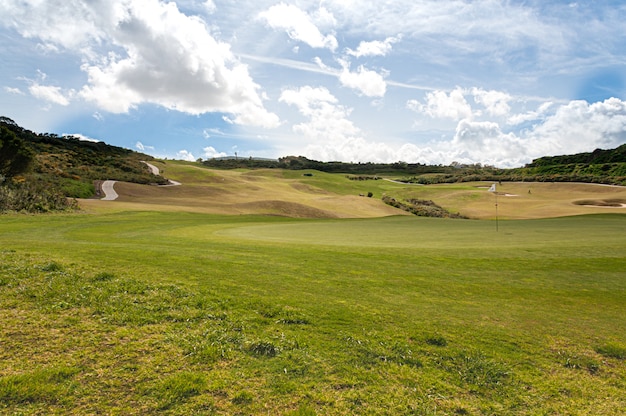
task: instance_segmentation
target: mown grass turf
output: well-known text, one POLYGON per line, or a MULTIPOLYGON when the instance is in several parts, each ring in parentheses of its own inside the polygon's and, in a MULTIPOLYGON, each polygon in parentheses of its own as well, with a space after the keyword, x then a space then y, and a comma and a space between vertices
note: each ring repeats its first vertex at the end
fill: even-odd
POLYGON ((626 405, 626 367, 624 363, 626 324, 626 216, 607 215, 528 221, 503 221, 497 233, 492 222, 397 217, 363 220, 301 220, 266 217, 147 212, 0 217, 0 312, 4 328, 0 336, 0 412, 30 414, 144 414, 149 413, 194 414, 621 414, 626 405))

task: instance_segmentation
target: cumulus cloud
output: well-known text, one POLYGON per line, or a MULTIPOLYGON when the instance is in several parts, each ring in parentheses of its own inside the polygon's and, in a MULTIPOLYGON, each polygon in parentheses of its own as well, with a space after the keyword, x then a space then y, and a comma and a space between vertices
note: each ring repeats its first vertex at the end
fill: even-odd
POLYGON ((384 56, 388 54, 392 49, 392 45, 400 40, 400 37, 389 37, 382 41, 373 41, 369 42, 365 41, 360 42, 356 50, 353 50, 349 48, 346 50, 347 54, 354 56, 358 58, 366 56, 384 56))
POLYGON ((484 106, 489 115, 498 116, 505 116, 511 110, 509 103, 512 98, 509 94, 500 91, 492 90, 487 91, 479 88, 472 88, 471 93, 474 97, 475 102, 484 106))
POLYGON ((544 122, 536 126, 528 135, 536 141, 544 141, 552 144, 553 155, 555 151, 567 154, 588 151, 589 147, 612 148, 626 142, 626 102, 616 98, 611 98, 604 101, 590 104, 585 101, 573 101, 565 105, 560 106, 552 116, 546 118, 544 122))
POLYGON ((337 99, 330 93, 328 89, 321 87, 315 88, 308 86, 295 90, 292 89, 283 91, 280 97, 279 101, 295 106, 301 114, 310 120, 306 123, 301 123, 293 126, 294 131, 304 134, 308 137, 320 140, 328 138, 342 138, 359 133, 359 129, 347 118, 352 110, 338 104, 337 99))
POLYGON ((468 118, 472 116, 472 108, 466 100, 464 95, 465 91, 458 87, 448 94, 443 91, 434 91, 426 94, 426 104, 421 104, 414 100, 407 101, 407 107, 411 109, 425 114, 433 118, 448 118, 454 120, 459 120, 464 118, 468 118))
POLYGON ((186 150, 182 150, 178 151, 175 157, 176 160, 192 161, 196 161, 197 160, 193 155, 192 153, 186 150))
POLYGON ((552 107, 553 103, 549 101, 548 102, 542 103, 537 110, 528 111, 523 113, 518 113, 510 115, 507 120, 507 124, 515 126, 525 122, 537 120, 543 118, 547 111, 552 107))
MULTIPOLYGON (((265 109, 260 88, 252 79, 247 68, 234 57, 228 44, 216 40, 203 20, 197 16, 188 16, 179 11, 175 2, 166 3, 156 0, 147 0, 132 2, 121 0, 87 2, 75 0, 28 1, 24 4, 8 0, 16 30, 26 37, 37 38, 81 54, 85 63, 81 67, 88 77, 88 82, 79 93, 82 98, 109 112, 124 113, 144 103, 152 103, 171 109, 195 115, 211 112, 227 113, 231 122, 270 128, 279 125, 279 117, 265 109)), ((62 105, 67 105, 59 91, 51 87, 34 86, 32 93, 62 105)))
POLYGON ((359 91, 362 94, 369 97, 381 97, 385 95, 386 89, 386 83, 382 75, 374 71, 366 69, 363 65, 359 66, 356 72, 351 72, 349 68, 349 63, 345 62, 342 62, 343 70, 340 75, 339 79, 342 85, 359 91))
MULTIPOLYGON (((324 36, 314 22, 313 17, 296 6, 280 3, 259 14, 259 18, 263 20, 272 28, 285 30, 290 38, 303 42, 314 48, 326 48, 332 51, 336 50, 338 43, 334 36, 330 34, 324 36)), ((322 23, 334 22, 334 18, 327 10, 322 8, 317 14, 322 23)))
POLYGON ((369 141, 363 137, 363 133, 349 118, 351 109, 339 104, 337 98, 325 88, 305 86, 298 89, 285 90, 281 95, 280 101, 296 107, 300 113, 307 121, 293 125, 291 129, 309 143, 305 148, 305 154, 314 159, 325 161, 354 161, 369 160, 375 162, 380 162, 392 160, 397 156, 397 152, 388 144, 369 141))
POLYGON ((211 146, 203 147, 204 157, 208 159, 222 157, 224 157, 228 155, 224 152, 218 152, 215 148, 211 146))
POLYGON ((549 155, 571 154, 588 151, 592 148, 612 148, 626 142, 626 102, 613 97, 604 101, 590 104, 585 101, 574 101, 560 106, 551 114, 545 114, 553 104, 548 102, 540 106, 536 113, 542 113, 543 120, 531 128, 518 133, 504 132, 498 122, 473 120, 467 118, 458 122, 453 139, 447 141, 440 141, 432 146, 449 161, 454 160, 464 163, 474 163, 479 162, 504 167, 520 166, 538 157, 549 155))

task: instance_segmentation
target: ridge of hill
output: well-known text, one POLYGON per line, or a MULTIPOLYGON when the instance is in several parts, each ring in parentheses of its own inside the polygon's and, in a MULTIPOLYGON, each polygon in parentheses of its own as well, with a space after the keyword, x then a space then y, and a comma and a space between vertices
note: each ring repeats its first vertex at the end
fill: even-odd
POLYGON ((599 164, 622 163, 626 163, 626 143, 616 148, 606 150, 600 149, 596 149, 592 152, 587 152, 569 155, 553 156, 547 156, 536 159, 525 167, 553 166, 558 165, 585 164, 599 164))

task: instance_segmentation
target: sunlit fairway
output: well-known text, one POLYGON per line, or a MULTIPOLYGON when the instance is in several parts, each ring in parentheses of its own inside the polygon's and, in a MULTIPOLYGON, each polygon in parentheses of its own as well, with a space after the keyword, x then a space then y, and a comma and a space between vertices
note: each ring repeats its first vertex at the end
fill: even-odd
POLYGON ((277 171, 214 171, 169 161, 163 165, 166 176, 184 183, 178 187, 157 188, 120 184, 120 201, 83 201, 84 213, 43 216, 0 215, 0 413, 7 414, 409 414, 622 415, 626 405, 626 217, 619 208, 590 208, 571 201, 624 198, 623 188, 558 184, 503 184, 498 188, 499 228, 495 229, 493 196, 480 183, 428 187, 399 185, 388 181, 349 182, 343 175, 277 171), (416 194, 480 220, 449 220, 401 216, 378 200, 383 192, 403 197, 416 194), (372 191, 373 198, 357 196, 372 191))

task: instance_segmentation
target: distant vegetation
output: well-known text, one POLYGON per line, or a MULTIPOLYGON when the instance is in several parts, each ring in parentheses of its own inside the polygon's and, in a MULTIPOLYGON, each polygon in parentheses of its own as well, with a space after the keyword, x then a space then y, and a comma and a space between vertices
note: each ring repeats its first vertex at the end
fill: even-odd
POLYGON ((141 160, 153 160, 151 156, 101 142, 84 141, 72 136, 61 137, 54 134, 39 134, 23 128, 7 117, 0 117, 0 212, 8 210, 38 212, 71 208, 75 204, 65 198, 88 198, 94 196, 96 192, 95 182, 102 180, 115 180, 147 184, 152 183, 165 184, 167 180, 159 176, 152 175, 141 160))
POLYGON ((387 163, 369 163, 323 162, 308 159, 301 156, 288 156, 275 160, 244 158, 211 159, 200 162, 205 166, 220 169, 251 168, 278 168, 294 170, 315 170, 331 173, 344 173, 358 176, 348 177, 354 180, 378 179, 379 175, 398 176, 398 180, 409 183, 427 184, 484 181, 571 182, 582 182, 626 185, 626 144, 615 149, 607 150, 597 149, 591 153, 539 158, 521 168, 504 169, 478 164, 462 164, 454 162, 448 166, 401 162, 387 163))

